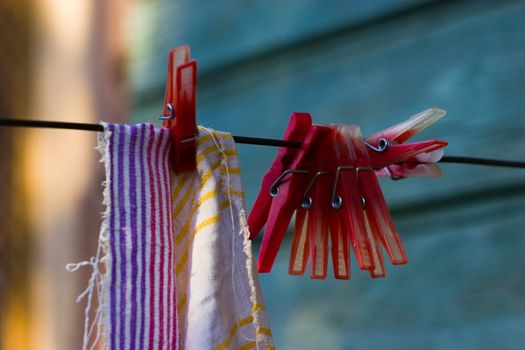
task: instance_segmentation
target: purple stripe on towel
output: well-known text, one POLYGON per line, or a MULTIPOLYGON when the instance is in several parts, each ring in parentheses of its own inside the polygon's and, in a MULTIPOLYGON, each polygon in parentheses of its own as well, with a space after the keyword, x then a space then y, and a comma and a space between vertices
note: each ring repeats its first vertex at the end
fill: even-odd
POLYGON ((151 124, 142 124, 130 126, 106 124, 106 133, 110 133, 106 145, 106 166, 108 175, 107 184, 109 192, 108 217, 108 243, 107 252, 108 269, 105 293, 101 300, 108 300, 109 308, 102 318, 110 321, 106 330, 106 343, 110 349, 177 349, 175 297, 174 258, 174 248, 172 228, 169 154, 170 147, 168 130, 154 128, 151 124))

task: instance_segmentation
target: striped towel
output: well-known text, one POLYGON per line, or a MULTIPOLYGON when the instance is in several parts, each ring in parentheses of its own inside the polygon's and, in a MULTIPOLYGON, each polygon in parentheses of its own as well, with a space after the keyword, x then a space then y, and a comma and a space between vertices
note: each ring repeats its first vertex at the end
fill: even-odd
POLYGON ((89 261, 67 266, 70 271, 84 265, 92 265, 93 273, 87 289, 78 299, 87 298, 85 322, 84 349, 98 348, 111 349, 226 349, 273 348, 271 335, 256 274, 253 265, 236 149, 231 135, 201 128, 198 142, 197 171, 176 175, 171 173, 169 163, 170 156, 169 131, 149 124, 127 125, 103 124, 105 131, 99 134, 99 147, 106 170, 104 197, 106 207, 96 256, 89 261))
POLYGON ((177 306, 181 349, 212 349, 216 350, 235 349, 274 349, 258 280, 252 260, 250 241, 236 148, 231 134, 200 128, 197 144, 197 171, 174 176, 172 180, 172 202, 175 239, 177 306))

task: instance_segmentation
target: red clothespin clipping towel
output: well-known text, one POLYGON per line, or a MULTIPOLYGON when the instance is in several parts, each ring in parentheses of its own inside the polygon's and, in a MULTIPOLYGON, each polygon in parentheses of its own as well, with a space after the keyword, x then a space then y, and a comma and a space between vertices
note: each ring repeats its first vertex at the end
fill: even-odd
POLYGON ((160 118, 164 120, 163 126, 170 129, 172 146, 171 153, 173 170, 177 173, 196 169, 196 140, 197 136, 196 113, 196 95, 197 73, 197 64, 195 60, 190 60, 190 50, 189 46, 185 45, 170 50, 168 61, 168 70, 165 94, 163 116, 160 118))
MULTIPOLYGON (((406 140, 444 115, 444 111, 432 109, 418 114, 409 120, 370 137, 364 140, 358 127, 343 125, 321 126, 311 125, 299 150, 289 151, 286 155, 294 158, 281 161, 286 151, 281 149, 270 171, 266 174, 258 198, 250 216, 253 239, 263 224, 267 221, 258 263, 259 273, 270 271, 293 213, 296 212, 296 222, 289 267, 289 274, 304 274, 309 257, 312 278, 324 279, 327 273, 329 237, 331 241, 331 251, 335 277, 339 279, 350 279, 348 245, 352 245, 360 268, 369 271, 372 278, 386 276, 382 249, 385 249, 392 263, 396 265, 408 263, 406 254, 389 212, 376 176, 389 175, 393 178, 411 176, 434 176, 441 171, 434 163, 442 156, 441 150, 447 143, 443 141, 430 141, 402 144, 406 140)), ((309 125, 305 123, 302 135, 309 125)))

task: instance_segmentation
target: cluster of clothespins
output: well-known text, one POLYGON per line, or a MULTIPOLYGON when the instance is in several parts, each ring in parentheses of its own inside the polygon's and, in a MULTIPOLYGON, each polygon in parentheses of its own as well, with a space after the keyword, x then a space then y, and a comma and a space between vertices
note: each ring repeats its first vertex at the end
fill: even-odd
POLYGON ((407 260, 404 248, 394 225, 376 176, 388 175, 396 179, 413 176, 441 176, 441 171, 436 163, 443 154, 441 149, 448 144, 443 141, 426 141, 411 143, 405 141, 444 115, 444 110, 429 109, 414 116, 405 122, 384 130, 364 139, 358 126, 350 125, 314 125, 308 113, 293 113, 284 136, 286 140, 300 141, 303 145, 298 149, 281 149, 269 170, 263 178, 261 189, 249 217, 249 226, 253 239, 266 223, 258 263, 258 272, 269 272, 272 266, 294 212, 296 220, 289 265, 289 273, 295 275, 304 274, 309 256, 311 278, 326 279, 328 262, 329 240, 334 274, 337 279, 350 279, 349 248, 351 243, 360 269, 369 270, 372 277, 385 277, 385 270, 382 247, 386 250, 393 264, 406 264, 407 260))
MULTIPOLYGON (((394 179, 416 176, 434 177, 442 174, 436 162, 442 157, 447 142, 433 140, 410 143, 406 141, 443 116, 445 111, 437 109, 428 109, 399 124, 364 139, 358 126, 350 125, 314 125, 309 113, 293 113, 283 139, 301 143, 300 148, 280 148, 276 158, 263 178, 261 189, 248 220, 252 240, 266 224, 258 261, 258 272, 270 272, 294 212, 295 216, 295 227, 289 264, 289 273, 295 275, 304 274, 309 259, 312 278, 323 279, 327 276, 329 250, 331 251, 334 276, 339 279, 350 279, 350 244, 360 268, 369 271, 373 278, 385 276, 385 266, 382 252, 384 247, 393 265, 404 264, 408 262, 405 250, 393 222, 376 176, 389 176, 394 179)), ((196 127, 195 106, 197 75, 196 61, 190 60, 189 47, 183 46, 170 51, 163 118, 165 127, 170 128, 172 136, 172 165, 176 172, 195 170, 196 127)))

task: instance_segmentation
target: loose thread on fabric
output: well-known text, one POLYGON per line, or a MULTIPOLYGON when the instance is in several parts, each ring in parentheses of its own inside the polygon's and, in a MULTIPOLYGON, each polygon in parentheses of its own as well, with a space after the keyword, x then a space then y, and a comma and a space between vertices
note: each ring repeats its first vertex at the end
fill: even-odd
MULTIPOLYGON (((221 164, 224 168, 226 173, 226 189, 229 205, 230 217, 232 225, 232 243, 231 247, 232 259, 232 288, 234 300, 238 301, 235 285, 235 258, 236 254, 235 250, 236 232, 236 228, 233 207, 234 200, 240 212, 243 213, 243 209, 237 198, 233 199, 231 195, 231 183, 229 167, 227 157, 224 151, 224 147, 215 135, 212 130, 204 127, 199 127, 209 133, 217 149, 221 155, 221 164)), ((243 236, 243 250, 246 255, 246 264, 251 292, 250 299, 252 306, 252 311, 253 323, 256 331, 256 335, 255 339, 245 335, 242 329, 240 331, 240 335, 244 340, 251 341, 255 341, 257 350, 259 348, 259 343, 257 335, 257 332, 260 328, 260 321, 258 315, 258 311, 253 309, 257 302, 255 285, 252 270, 251 246, 246 249, 246 243, 250 244, 249 240, 246 239, 250 236, 244 232, 243 222, 240 217, 241 225, 240 232, 243 236)), ((246 216, 244 213, 244 219, 246 216)))
MULTIPOLYGON (((230 191, 231 189, 229 168, 226 154, 225 154, 223 145, 220 142, 215 135, 213 131, 205 127, 200 127, 204 130, 210 135, 213 142, 218 151, 219 151, 221 160, 220 159, 221 166, 225 169, 226 175, 226 192, 228 199, 230 216, 232 227, 232 243, 231 248, 232 258, 232 262, 235 262, 235 248, 234 250, 235 242, 235 221, 233 213, 232 197, 230 191)), ((232 288, 234 299, 237 303, 237 297, 234 284, 235 263, 232 263, 232 288)))
MULTIPOLYGON (((107 263, 107 249, 106 249, 108 233, 108 228, 107 219, 109 215, 110 202, 109 193, 109 182, 103 181, 103 203, 105 206, 105 210, 102 214, 102 222, 100 230, 96 255, 88 260, 75 263, 66 264, 66 270, 70 272, 74 272, 85 266, 91 266, 92 272, 86 289, 77 297, 76 302, 79 303, 85 298, 87 298, 86 305, 84 312, 84 330, 82 348, 84 350, 91 350, 96 348, 103 339, 101 336, 105 323, 103 316, 103 311, 105 304, 102 295, 107 275, 100 270, 100 265, 107 263), (90 317, 95 297, 97 304, 96 310, 92 320, 90 317), (93 341, 91 340, 96 329, 93 341)), ((108 161, 107 144, 111 136, 111 132, 99 133, 98 142, 96 148, 101 154, 100 162, 104 163, 108 161)), ((111 178, 106 175, 106 179, 111 178)), ((108 167, 105 168, 109 171, 108 167)))
MULTIPOLYGON (((110 262, 108 257, 109 227, 109 217, 111 205, 110 189, 111 185, 111 173, 110 166, 105 166, 106 172, 105 176, 106 180, 102 182, 103 190, 103 204, 106 208, 102 214, 102 222, 100 231, 97 251, 102 253, 101 263, 104 263, 106 269, 103 274, 99 273, 98 276, 99 281, 98 290, 99 295, 97 300, 98 304, 97 312, 98 316, 96 322, 97 332, 95 337, 89 350, 95 349, 100 342, 101 348, 106 348, 106 338, 101 335, 108 330, 107 310, 109 310, 108 300, 102 297, 107 294, 109 280, 108 275, 108 267, 110 262)), ((103 123, 105 133, 99 133, 97 149, 102 155, 100 162, 105 163, 110 161, 109 147, 108 146, 112 134, 107 127, 107 123, 103 123)))
POLYGON ((98 299, 100 290, 99 285, 100 281, 99 276, 100 272, 98 268, 99 256, 98 250, 96 257, 92 257, 89 261, 84 261, 77 263, 71 263, 66 265, 66 270, 69 272, 75 272, 82 267, 91 266, 93 270, 86 289, 76 298, 76 302, 80 303, 83 299, 87 297, 85 312, 84 326, 85 330, 83 338, 83 343, 87 343, 93 333, 94 327, 100 315, 100 311, 98 308, 90 325, 89 314, 92 307, 94 293, 98 299))

